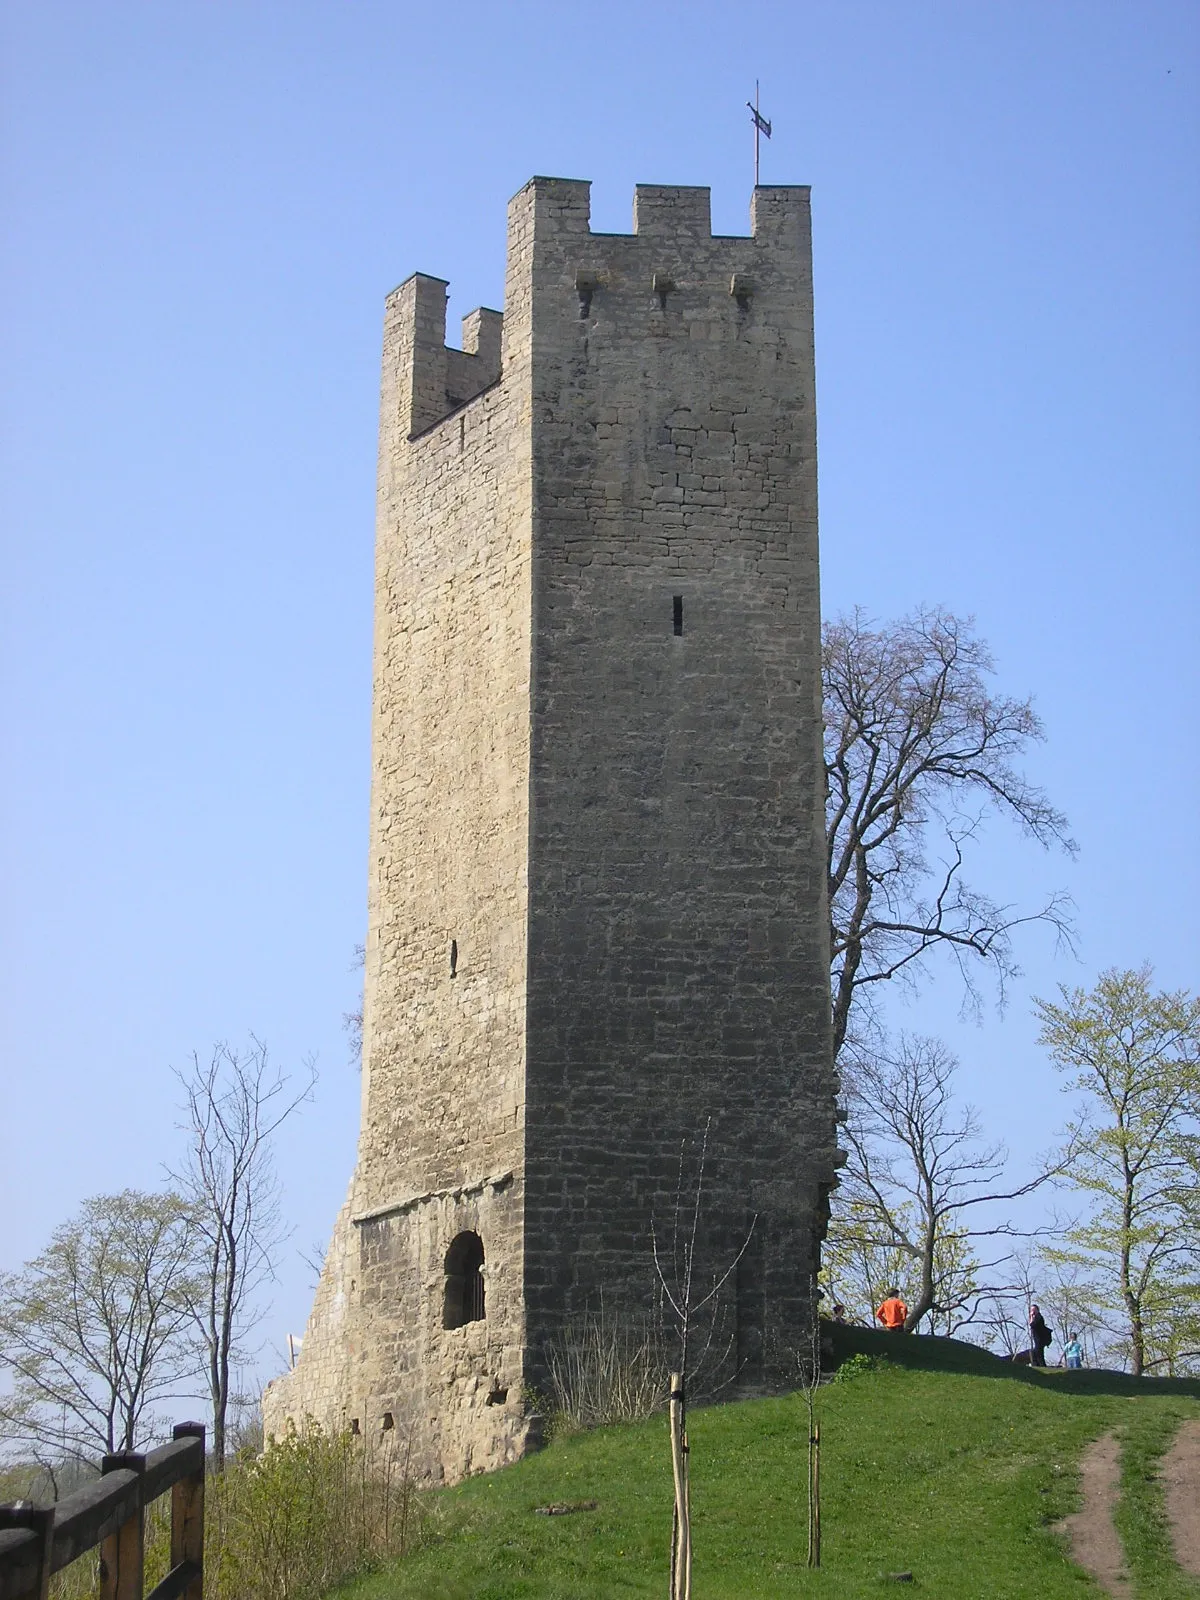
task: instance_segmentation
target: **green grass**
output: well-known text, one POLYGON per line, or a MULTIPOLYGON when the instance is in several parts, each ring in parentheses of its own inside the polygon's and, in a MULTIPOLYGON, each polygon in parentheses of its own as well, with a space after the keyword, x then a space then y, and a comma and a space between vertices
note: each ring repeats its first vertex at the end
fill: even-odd
MULTIPOLYGON (((1196 1593, 1171 1562, 1153 1463, 1183 1416, 1200 1415, 1200 1383, 1141 1382, 1108 1373, 1034 1373, 1001 1365, 969 1345, 851 1330, 841 1352, 887 1353, 888 1364, 822 1387, 816 1400, 822 1431, 823 1568, 806 1569, 806 1414, 799 1394, 698 1410, 691 1417, 694 1559, 696 1600, 823 1596, 839 1599, 916 1591, 941 1600, 1082 1597, 1100 1593, 1070 1561, 1052 1525, 1077 1505, 1077 1462, 1087 1441, 1114 1427, 1125 1436, 1123 1529, 1140 1600, 1179 1600, 1196 1593), (912 1571, 914 1584, 893 1585, 887 1573, 912 1571)), ((476 1478, 436 1496, 444 1530, 434 1546, 340 1592, 341 1600, 563 1600, 665 1594, 671 1508, 671 1477, 665 1420, 648 1422, 569 1438, 503 1472, 476 1478), (597 1510, 552 1518, 533 1515, 538 1504, 593 1499, 597 1510)))
POLYGON ((1130 1408, 1122 1424, 1122 1498, 1115 1518, 1139 1596, 1151 1600, 1194 1600, 1200 1593, 1200 1585, 1182 1574, 1174 1561, 1169 1538, 1164 1499, 1158 1476, 1159 1461, 1171 1442, 1178 1421, 1167 1408, 1149 1408, 1137 1405, 1130 1408))

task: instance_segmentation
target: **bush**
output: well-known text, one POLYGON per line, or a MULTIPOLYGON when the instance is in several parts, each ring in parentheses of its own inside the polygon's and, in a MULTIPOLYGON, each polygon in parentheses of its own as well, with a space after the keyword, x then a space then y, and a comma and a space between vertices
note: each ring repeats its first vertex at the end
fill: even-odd
MULTIPOLYGON (((420 1546, 432 1536, 433 1515, 407 1475, 403 1433, 384 1435, 388 1443, 369 1448, 363 1439, 348 1434, 331 1436, 312 1423, 271 1443, 260 1457, 233 1461, 222 1475, 209 1475, 206 1486, 205 1549, 205 1600, 313 1600, 337 1583, 420 1546)), ((146 1590, 165 1575, 169 1562, 169 1495, 159 1499, 146 1515, 146 1590)), ((92 1600, 98 1592, 96 1552, 62 1572, 51 1587, 54 1600, 92 1600)))
POLYGON ((836 1370, 833 1381, 839 1383, 847 1383, 888 1365, 886 1359, 861 1352, 848 1357, 836 1370))
POLYGON ((547 1433, 549 1437, 615 1423, 642 1420, 664 1405, 667 1378, 666 1365, 659 1338, 653 1328, 609 1321, 602 1317, 588 1318, 567 1331, 547 1352, 551 1394, 547 1433))

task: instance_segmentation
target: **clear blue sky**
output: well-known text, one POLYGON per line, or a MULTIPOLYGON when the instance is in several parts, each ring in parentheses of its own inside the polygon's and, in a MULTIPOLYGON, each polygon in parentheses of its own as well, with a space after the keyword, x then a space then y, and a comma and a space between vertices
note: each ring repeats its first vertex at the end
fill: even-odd
POLYGON ((175 1138, 171 1063, 254 1028, 285 1064, 318 1055, 319 1097, 286 1138, 280 1161, 295 1229, 267 1332, 300 1331, 310 1296, 298 1250, 328 1231, 352 1167, 359 1089, 340 1024, 357 991, 351 958, 365 926, 373 485, 381 308, 386 291, 416 268, 451 279, 451 315, 501 302, 505 201, 533 172, 592 178, 595 226, 627 229, 635 181, 711 184, 716 228, 745 232, 752 170, 746 100, 758 75, 776 136, 764 149, 764 182, 811 182, 814 191, 824 606, 893 615, 923 601, 975 614, 1010 692, 1034 691, 1050 736, 1031 768, 1071 817, 1082 851, 1075 866, 997 831, 975 876, 1014 901, 1069 887, 1079 905, 1079 963, 1035 931, 1021 945, 1027 975, 1004 1016, 963 1024, 949 973, 896 1013, 904 1026, 949 1032, 990 1126, 1024 1156, 1045 1142, 1063 1111, 1029 1023, 1028 995, 1149 958, 1167 984, 1197 985, 1197 156, 1200 11, 1181 0, 657 5, 276 3, 9 3, 3 10, 3 646, 4 1048, 0 1105, 0 1265, 18 1264, 87 1193, 154 1182, 175 1138))

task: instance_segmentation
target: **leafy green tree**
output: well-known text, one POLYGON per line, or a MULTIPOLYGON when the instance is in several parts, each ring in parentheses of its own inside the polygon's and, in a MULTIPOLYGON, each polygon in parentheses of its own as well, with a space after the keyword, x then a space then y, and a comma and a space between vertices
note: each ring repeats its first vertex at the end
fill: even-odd
POLYGON ((152 1427, 155 1404, 184 1393, 196 1370, 195 1348, 189 1337, 190 1301, 195 1291, 193 1217, 177 1195, 128 1191, 87 1200, 76 1216, 56 1229, 46 1249, 18 1272, 0 1275, 0 1371, 9 1382, 0 1398, 0 1438, 31 1451, 42 1464, 94 1460, 96 1455, 143 1444, 152 1427))
POLYGON ((1059 1002, 1035 1001, 1042 1026, 1040 1040, 1071 1088, 1086 1096, 1070 1134, 1074 1147, 1064 1165, 1068 1177, 1091 1201, 1090 1214, 1067 1234, 1063 1248, 1046 1254, 1085 1271, 1094 1316, 1119 1334, 1134 1374, 1164 1368, 1176 1371, 1200 1357, 1200 999, 1185 991, 1155 992, 1150 965, 1132 971, 1106 970, 1093 989, 1061 987, 1059 1002))

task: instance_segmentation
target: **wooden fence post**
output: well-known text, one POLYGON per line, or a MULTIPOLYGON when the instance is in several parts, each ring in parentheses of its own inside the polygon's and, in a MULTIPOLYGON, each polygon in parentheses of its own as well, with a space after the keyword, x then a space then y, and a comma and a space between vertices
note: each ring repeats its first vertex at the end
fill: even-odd
POLYGON ((39 1546, 39 1564, 36 1589, 29 1591, 29 1600, 48 1600, 50 1579, 52 1570, 53 1536, 56 1509, 55 1505, 39 1506, 26 1501, 0 1507, 0 1528, 27 1528, 37 1535, 39 1546))
POLYGON ((203 1572, 205 1493, 205 1425, 195 1422, 186 1422, 174 1426, 173 1439, 178 1440, 191 1437, 199 1437, 201 1458, 198 1472, 177 1482, 172 1488, 170 1565, 172 1569, 185 1562, 195 1565, 196 1573, 182 1594, 182 1600, 203 1600, 203 1572))
MULTIPOLYGON (((136 1509, 121 1527, 102 1542, 100 1560, 100 1600, 144 1600, 144 1506, 139 1492, 136 1509)), ((103 1475, 126 1469, 140 1475, 145 1471, 145 1456, 137 1452, 127 1451, 103 1456, 101 1471, 103 1475)))

